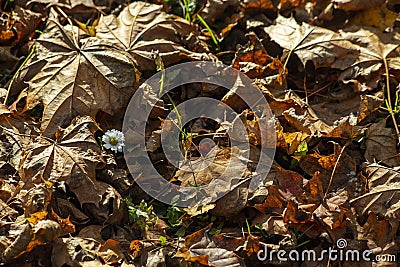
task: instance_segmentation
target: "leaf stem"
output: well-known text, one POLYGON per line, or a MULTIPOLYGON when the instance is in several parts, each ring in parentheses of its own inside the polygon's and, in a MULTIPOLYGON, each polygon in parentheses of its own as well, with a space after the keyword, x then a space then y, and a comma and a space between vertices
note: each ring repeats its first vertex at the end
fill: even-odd
POLYGON ((390 84, 389 75, 389 70, 387 61, 386 56, 383 60, 385 68, 386 84, 387 95, 388 101, 388 105, 390 112, 391 117, 394 124, 394 126, 397 136, 398 142, 398 146, 400 143, 400 133, 396 120, 395 115, 393 111, 391 100, 390 84))
POLYGON ((31 49, 31 50, 26 58, 23 62, 19 67, 13 76, 11 80, 7 89, 7 91, 3 104, 6 105, 7 105, 7 103, 10 91, 13 83, 16 77, 24 66, 25 66, 28 61, 33 55, 35 49, 35 45, 33 45, 31 49))

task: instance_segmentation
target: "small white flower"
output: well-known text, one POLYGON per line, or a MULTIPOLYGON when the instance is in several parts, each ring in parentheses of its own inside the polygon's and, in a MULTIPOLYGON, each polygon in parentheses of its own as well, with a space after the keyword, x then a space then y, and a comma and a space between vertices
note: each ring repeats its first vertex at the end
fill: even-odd
POLYGON ((106 131, 102 138, 103 144, 103 145, 106 149, 110 149, 113 151, 117 152, 122 152, 122 151, 124 144, 124 136, 122 132, 114 129, 106 131))

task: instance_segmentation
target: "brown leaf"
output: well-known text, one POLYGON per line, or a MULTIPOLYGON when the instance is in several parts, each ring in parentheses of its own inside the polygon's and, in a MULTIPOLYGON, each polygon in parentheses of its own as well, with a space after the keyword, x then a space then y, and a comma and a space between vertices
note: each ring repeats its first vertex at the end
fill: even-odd
POLYGON ((29 222, 34 225, 38 223, 38 221, 42 220, 47 218, 47 214, 49 214, 45 211, 42 211, 38 212, 31 214, 29 218, 25 219, 29 222))
POLYGON ((29 4, 32 3, 36 3, 47 4, 48 6, 52 6, 54 5, 67 8, 70 9, 72 9, 80 5, 82 5, 86 7, 95 8, 97 8, 93 1, 93 0, 31 0, 27 3, 29 4))
POLYGON ((302 176, 294 171, 286 170, 278 166, 274 165, 271 167, 278 171, 277 172, 276 176, 274 177, 274 181, 279 187, 279 189, 283 191, 286 196, 293 196, 297 198, 301 197, 303 193, 303 187, 305 183, 307 180, 302 176))
MULTIPOLYGON (((330 155, 325 156, 320 154, 316 152, 312 154, 308 154, 302 157, 299 162, 300 166, 307 174, 312 175, 318 171, 320 179, 323 185, 324 190, 327 190, 328 184, 329 184, 333 169, 338 158, 341 150, 341 146, 339 144, 335 144, 334 153, 330 155)), ((338 162, 334 175, 332 179, 332 185, 330 190, 346 185, 351 173, 356 173, 356 163, 355 159, 348 154, 345 150, 342 154, 341 158, 338 162)))
POLYGON ((122 198, 120 194, 110 185, 99 181, 94 181, 94 188, 89 182, 84 185, 76 188, 75 187, 73 191, 79 200, 85 213, 89 215, 93 222, 100 224, 106 223, 118 225, 124 225, 127 221, 127 209, 125 203, 122 198), (87 194, 90 190, 91 194, 87 194))
POLYGON ((337 9, 341 9, 349 11, 363 10, 366 9, 380 6, 384 4, 385 0, 373 0, 369 1, 357 0, 333 0, 332 2, 337 9))
POLYGON ((313 215, 320 220, 331 229, 342 228, 348 224, 349 224, 350 211, 350 207, 347 200, 348 200, 347 191, 342 189, 337 192, 329 195, 324 203, 320 204, 316 210, 314 210, 313 215))
POLYGON ((398 219, 400 216, 400 184, 399 180, 400 176, 400 172, 399 167, 389 168, 374 163, 369 165, 365 164, 362 166, 367 175, 369 192, 349 201, 356 210, 358 214, 365 214, 372 211, 378 215, 383 216, 386 218, 393 218, 398 219))
MULTIPOLYGON (((368 8, 358 12, 356 12, 355 16, 348 21, 348 25, 368 26, 373 27, 379 28, 383 32, 388 28, 393 26, 397 17, 397 13, 388 9, 386 5, 383 0, 374 0, 369 2, 361 1, 351 1, 354 2, 360 2, 360 4, 363 4, 367 3, 368 8)), ((355 8, 360 8, 360 5, 355 8)))
POLYGON ((365 94, 367 95, 361 95, 361 100, 360 104, 359 113, 357 121, 360 122, 367 118, 370 115, 379 109, 384 102, 382 95, 380 94, 375 95, 371 95, 365 94))
POLYGON ((263 204, 256 204, 254 207, 260 211, 265 213, 269 213, 272 211, 277 211, 280 215, 286 205, 287 197, 274 185, 270 185, 272 186, 268 186, 268 196, 263 204))
POLYGON ((108 239, 105 243, 100 246, 98 253, 99 257, 107 264, 113 265, 114 264, 118 264, 121 260, 125 258, 122 247, 121 248, 121 243, 111 239, 108 239))
POLYGON ((344 70, 340 75, 339 80, 357 79, 363 83, 368 87, 372 88, 376 88, 381 79, 381 75, 385 72, 384 62, 386 61, 389 69, 399 70, 400 66, 399 55, 400 51, 398 42, 399 41, 389 34, 383 34, 376 30, 366 27, 362 28, 354 26, 340 31, 340 36, 352 42, 353 46, 353 53, 335 62, 331 67, 344 70))
POLYGON ((55 240, 60 236, 67 234, 69 232, 64 229, 57 222, 50 220, 44 219, 38 221, 33 225, 26 221, 19 225, 16 225, 18 231, 15 233, 17 236, 13 243, 3 252, 2 257, 5 261, 8 261, 16 258, 23 254, 31 251, 38 246, 48 243, 55 240))
POLYGON ((8 12, 2 12, 2 22, 0 25, 0 45, 11 45, 11 43, 18 43, 26 41, 28 38, 34 34, 34 32, 40 24, 42 20, 43 14, 37 13, 31 10, 25 9, 16 4, 15 9, 8 14, 8 12))
MULTIPOLYGON (((247 164, 241 159, 244 152, 237 147, 229 148, 220 148, 214 147, 204 158, 204 162, 201 158, 197 160, 183 162, 180 169, 176 171, 175 176, 180 181, 182 186, 187 186, 194 185, 199 186, 206 185, 208 189, 208 193, 210 197, 207 201, 216 201, 222 193, 226 194, 230 192, 225 201, 233 198, 241 204, 236 207, 236 211, 244 207, 245 200, 247 197, 248 191, 243 187, 233 190, 246 181, 246 175, 250 173, 247 169, 247 164)), ((230 214, 228 210, 224 214, 230 214)), ((222 211, 219 207, 217 210, 222 211)))
POLYGON ((211 213, 216 216, 233 217, 237 216, 244 208, 247 203, 248 193, 249 195, 248 183, 244 183, 235 188, 221 198, 216 201, 215 206, 212 210, 211 213))
POLYGON ((30 217, 30 215, 34 213, 46 211, 51 201, 52 196, 54 189, 53 187, 48 185, 45 183, 38 184, 34 184, 30 181, 28 181, 22 186, 22 190, 18 187, 15 193, 16 195, 13 200, 17 203, 20 203, 24 210, 24 214, 26 217, 30 217))
POLYGON ((336 138, 344 139, 346 140, 350 140, 358 136, 362 136, 364 134, 365 128, 360 126, 357 126, 357 118, 353 116, 350 114, 351 115, 342 118, 342 119, 335 122, 333 128, 329 133, 325 135, 325 137, 336 138))
POLYGON ((305 186, 306 192, 307 190, 309 194, 308 199, 309 197, 308 201, 313 202, 321 201, 324 197, 324 193, 322 183, 319 177, 319 172, 315 172, 314 176, 309 180, 308 181, 305 186))
MULTIPOLYGON (((99 39, 104 40, 120 48, 129 52, 132 56, 141 72, 153 72, 157 69, 154 60, 154 54, 152 50, 158 50, 159 54, 162 59, 165 66, 169 66, 182 60, 192 53, 190 51, 195 46, 198 41, 196 35, 198 34, 196 26, 179 17, 169 15, 162 11, 162 6, 139 1, 135 1, 125 8, 117 17, 114 15, 102 16, 96 29, 96 35, 99 39)), ((206 52, 206 50, 200 48, 199 52, 206 52)))
POLYGON ((256 8, 259 9, 272 9, 274 8, 273 1, 269 0, 245 0, 240 4, 246 9, 256 8))
POLYGON ((23 117, 9 111, 5 105, 0 104, 0 161, 6 162, 10 164, 15 170, 18 170, 21 162, 22 156, 23 151, 36 133, 35 128, 36 124, 31 119, 27 117, 23 117))
MULTIPOLYGON (((65 181, 72 192, 81 192, 82 188, 89 190, 76 195, 83 205, 88 198, 87 192, 95 191, 95 171, 104 164, 101 154, 101 147, 97 144, 93 133, 99 129, 97 124, 89 117, 77 117, 68 128, 59 130, 57 139, 53 140, 38 136, 35 142, 31 143, 25 156, 22 168, 22 179, 25 183, 24 187, 30 188, 32 183, 40 184, 42 181, 57 182, 65 181)), ((101 196, 94 194, 90 196, 98 204, 101 200, 101 196)))
POLYGON ((313 135, 320 136, 318 135, 329 133, 332 128, 319 118, 316 115, 310 108, 305 110, 303 114, 298 114, 294 108, 291 108, 283 112, 283 114, 288 123, 296 129, 309 135, 313 135))
POLYGON ((374 243, 374 246, 383 248, 392 241, 395 236, 392 226, 389 220, 379 220, 377 216, 374 212, 371 212, 368 217, 367 222, 363 225, 362 237, 374 243))
POLYGON ((57 197, 55 201, 52 201, 52 206, 53 210, 56 210, 59 215, 64 218, 68 217, 71 222, 75 225, 82 225, 87 224, 90 220, 90 218, 79 209, 76 206, 66 199, 58 197, 57 197))
POLYGON ((277 147, 278 147, 285 150, 289 155, 292 155, 297 151, 298 147, 301 143, 309 138, 309 134, 302 132, 284 132, 283 128, 279 125, 277 128, 277 147))
POLYGON ((366 131, 365 151, 364 155, 365 159, 369 162, 381 162, 391 167, 400 166, 400 156, 397 151, 396 147, 397 139, 395 136, 395 132, 390 128, 386 128, 386 120, 384 119, 376 123, 372 124, 366 131))
POLYGON ((244 261, 237 255, 233 252, 237 248, 244 243, 244 240, 240 238, 229 238, 221 235, 211 236, 208 232, 208 227, 190 235, 185 238, 185 249, 183 249, 184 253, 181 252, 176 255, 180 257, 184 256, 188 261, 200 263, 207 266, 223 267, 228 266, 245 266, 244 261))
POLYGON ((251 78, 253 78, 265 76, 269 76, 268 70, 271 72, 268 64, 273 60, 267 53, 261 42, 258 38, 254 33, 250 33, 246 36, 250 39, 250 42, 244 46, 239 47, 238 51, 235 54, 235 58, 232 64, 233 67, 239 70, 247 75, 251 78))
POLYGON ((351 44, 350 42, 344 40, 335 32, 324 28, 312 26, 305 23, 299 26, 294 17, 288 18, 278 15, 276 21, 276 25, 272 25, 265 28, 266 33, 270 36, 272 40, 279 44, 283 48, 297 55, 304 65, 310 60, 313 62, 316 68, 325 67, 329 67, 334 63, 336 59, 346 55, 351 44))
POLYGON ((289 230, 289 225, 285 224, 283 220, 283 216, 279 215, 263 214, 261 214, 258 218, 253 220, 253 226, 259 220, 262 224, 264 230, 270 235, 277 235, 291 237, 291 234, 289 230))
POLYGON ((67 265, 70 266, 78 266, 86 262, 91 262, 100 266, 102 265, 98 257, 97 252, 101 245, 102 244, 92 238, 71 237, 67 238, 60 238, 55 241, 52 252, 51 257, 52 262, 53 266, 60 267, 67 265))
POLYGON ((96 38, 85 38, 79 34, 77 28, 63 27, 54 20, 47 27, 46 31, 36 42, 35 56, 26 67, 30 71, 27 75, 29 86, 25 109, 30 110, 41 104, 44 106, 41 129, 47 137, 52 137, 58 126, 64 126, 69 123, 71 119, 78 115, 90 115, 94 118, 99 109, 111 115, 120 115, 134 91, 136 84, 136 74, 131 57, 126 53, 101 42, 96 38))

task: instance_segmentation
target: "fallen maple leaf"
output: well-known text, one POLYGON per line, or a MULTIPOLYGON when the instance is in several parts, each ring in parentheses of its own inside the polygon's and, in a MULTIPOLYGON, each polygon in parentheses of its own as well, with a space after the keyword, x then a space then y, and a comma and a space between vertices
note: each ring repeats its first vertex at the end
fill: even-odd
POLYGON ((44 135, 52 137, 58 126, 66 126, 76 115, 88 115, 95 117, 98 111, 101 110, 111 115, 121 114, 133 93, 137 82, 135 69, 131 57, 125 52, 114 48, 101 42, 96 38, 82 36, 76 27, 63 27, 54 20, 50 20, 45 33, 35 42, 35 56, 26 67, 29 71, 29 87, 25 110, 30 110, 41 104, 44 106, 41 128, 44 135))
POLYGON ((176 63, 189 56, 201 57, 201 55, 197 55, 189 50, 200 50, 197 52, 208 52, 207 48, 203 46, 197 38, 198 32, 195 25, 179 17, 169 15, 162 11, 162 6, 139 1, 135 1, 125 8, 117 17, 114 15, 102 16, 96 29, 96 35, 99 39, 104 40, 117 47, 130 53, 134 59, 141 72, 155 72, 156 66, 154 59, 155 54, 151 51, 158 51, 161 58, 166 66, 176 63))
MULTIPOLYGON (((80 201, 88 198, 86 192, 79 194, 82 187, 94 191, 95 172, 97 168, 103 166, 104 162, 101 156, 101 147, 97 144, 93 133, 99 129, 96 123, 89 117, 77 117, 69 127, 58 131, 56 140, 43 137, 37 137, 35 141, 30 144, 24 157, 22 168, 22 179, 25 183, 24 187, 28 188, 32 187, 32 183, 41 184, 44 180, 52 183, 64 181, 69 187, 72 192, 78 192, 77 197, 80 201)), ((101 196, 94 194, 89 197, 96 203, 100 202, 101 196)), ((86 201, 81 201, 82 204, 86 201)))

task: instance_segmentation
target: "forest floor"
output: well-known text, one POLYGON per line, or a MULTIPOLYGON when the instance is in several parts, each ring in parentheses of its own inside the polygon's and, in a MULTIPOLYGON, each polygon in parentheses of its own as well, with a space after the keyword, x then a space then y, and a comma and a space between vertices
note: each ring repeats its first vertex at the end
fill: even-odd
POLYGON ((148 2, 121 0, 116 1, 96 0, 0 0, 0 265, 11 266, 369 266, 398 266, 400 262, 400 157, 399 153, 400 137, 400 2, 393 0, 360 1, 356 0, 152 0, 148 2))

